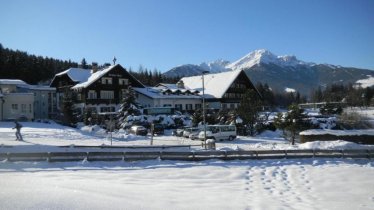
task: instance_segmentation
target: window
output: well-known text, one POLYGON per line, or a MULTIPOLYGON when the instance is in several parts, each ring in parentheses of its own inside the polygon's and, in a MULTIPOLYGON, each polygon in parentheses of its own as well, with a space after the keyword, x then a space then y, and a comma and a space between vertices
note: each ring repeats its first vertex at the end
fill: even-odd
POLYGON ((182 109, 182 104, 175 104, 175 109, 181 111, 182 109))
POLYGON ((18 104, 12 104, 11 106, 13 110, 18 110, 18 104))
POLYGON ((26 108, 27 110, 26 104, 21 104, 21 111, 22 113, 26 113, 26 108))
POLYGON ((202 107, 202 105, 200 104, 195 104, 195 109, 201 109, 202 107))
POLYGON ((114 99, 114 92, 112 91, 100 91, 100 98, 103 99, 114 99))
POLYGON ((32 113, 32 106, 33 105, 29 104, 29 113, 32 113))
POLYGON ((170 104, 164 104, 163 107, 172 107, 172 105, 170 104))
POLYGON ((192 110, 192 104, 186 104, 186 110, 192 110))
POLYGON ((224 98, 236 98, 236 94, 234 93, 225 93, 224 96, 224 98))
POLYGON ((129 83, 128 79, 119 79, 119 85, 128 85, 129 83))
POLYGON ((108 77, 104 77, 100 80, 102 80, 102 84, 112 84, 112 78, 108 77))
POLYGON ((100 112, 114 112, 115 110, 115 108, 113 107, 101 107, 100 110, 100 112))
POLYGON ((96 99, 97 98, 97 94, 95 90, 89 90, 88 93, 88 99, 96 99))

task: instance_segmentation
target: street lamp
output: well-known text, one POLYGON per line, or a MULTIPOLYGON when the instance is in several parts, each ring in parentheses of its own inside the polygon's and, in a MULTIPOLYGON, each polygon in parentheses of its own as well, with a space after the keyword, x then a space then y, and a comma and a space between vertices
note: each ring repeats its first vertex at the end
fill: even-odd
POLYGON ((204 78, 204 74, 209 73, 209 71, 203 71, 202 74, 202 87, 203 92, 202 96, 203 106, 203 115, 204 131, 204 148, 207 149, 206 140, 206 124, 205 109, 205 89, 204 78))

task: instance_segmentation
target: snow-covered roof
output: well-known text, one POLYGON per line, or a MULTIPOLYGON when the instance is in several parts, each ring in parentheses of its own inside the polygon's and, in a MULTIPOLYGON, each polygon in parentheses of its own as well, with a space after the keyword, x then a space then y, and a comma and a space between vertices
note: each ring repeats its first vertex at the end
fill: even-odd
POLYGON ((162 87, 172 89, 176 89, 177 87, 177 85, 176 84, 164 83, 159 83, 159 84, 155 86, 157 87, 162 87))
MULTIPOLYGON (((213 74, 208 74, 204 75, 205 97, 209 98, 222 98, 224 94, 230 86, 235 80, 242 71, 241 70, 237 70, 235 71, 231 71, 213 74)), ((185 88, 198 90, 202 95, 202 76, 200 75, 201 76, 183 77, 181 80, 183 81, 185 88)))
POLYGON ((48 86, 36 85, 29 85, 25 86, 20 86, 31 90, 41 90, 52 91, 56 90, 56 88, 48 86))
POLYGON ((146 88, 133 88, 135 91, 153 99, 158 98, 169 99, 167 98, 190 99, 201 99, 201 96, 197 95, 181 94, 163 94, 164 90, 164 89, 148 87, 146 88))
POLYGON ((85 88, 87 87, 94 82, 100 78, 113 69, 116 65, 113 65, 108 67, 91 74, 90 75, 86 80, 81 80, 81 83, 79 83, 72 87, 74 89, 81 88, 85 88))
POLYGON ((28 84, 24 82, 24 81, 16 79, 0 79, 0 85, 26 85, 28 84))
POLYGON ((60 76, 66 74, 74 81, 77 82, 87 81, 87 80, 91 75, 91 71, 90 69, 74 68, 70 68, 66 70, 57 74, 56 75, 56 76, 60 76))

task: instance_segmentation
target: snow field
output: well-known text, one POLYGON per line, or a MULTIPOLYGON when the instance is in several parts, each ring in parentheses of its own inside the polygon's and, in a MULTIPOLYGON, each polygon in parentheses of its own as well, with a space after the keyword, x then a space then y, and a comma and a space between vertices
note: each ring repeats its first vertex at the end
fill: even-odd
MULTIPOLYGON (((348 159, 281 159, 271 160, 220 161, 214 160, 195 162, 174 161, 102 162, 61 162, 57 163, 39 162, 0 162, 0 209, 200 209, 317 209, 364 209, 373 209, 374 203, 374 161, 365 159, 356 160, 348 159)), ((0 122, 0 152, 74 151, 74 148, 58 148, 59 145, 111 145, 106 133, 95 127, 93 132, 87 128, 79 130, 66 127, 56 124, 35 123, 27 122, 23 123, 22 133, 25 141, 16 141, 12 122, 0 122)), ((369 149, 374 147, 342 141, 323 142, 321 141, 298 144, 293 146, 283 139, 279 137, 279 133, 268 131, 257 137, 241 137, 231 142, 217 142, 217 149, 225 150, 250 149, 254 150, 267 149, 369 149)), ((119 133, 113 135, 113 146, 137 145, 149 145, 149 137, 140 137, 119 133)), ((200 142, 171 136, 168 132, 163 136, 155 136, 154 145, 200 144, 200 142)))
POLYGON ((371 209, 374 205, 374 183, 371 179, 374 175, 374 162, 369 160, 323 159, 302 159, 298 160, 228 161, 179 162, 167 161, 113 162, 85 162, 51 163, 42 162, 28 163, 20 162, 16 163, 0 162, 0 185, 4 190, 0 191, 0 209, 7 209, 365 209, 371 209))

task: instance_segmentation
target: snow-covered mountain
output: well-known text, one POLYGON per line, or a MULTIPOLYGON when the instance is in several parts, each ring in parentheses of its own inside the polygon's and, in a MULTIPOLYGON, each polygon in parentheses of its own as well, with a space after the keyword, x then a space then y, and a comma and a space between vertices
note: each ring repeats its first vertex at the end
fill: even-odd
POLYGON ((222 59, 220 59, 215 61, 209 62, 204 62, 199 65, 202 68, 206 71, 208 71, 212 73, 216 73, 223 72, 231 70, 232 69, 226 67, 231 63, 228 61, 226 61, 222 59))
POLYGON ((263 49, 259 49, 261 50, 256 50, 250 53, 236 61, 229 64, 226 67, 233 70, 243 69, 247 69, 250 68, 255 65, 264 64, 273 64, 278 65, 282 67, 295 67, 299 65, 304 65, 311 66, 316 64, 314 63, 309 63, 302 61, 298 60, 295 56, 286 55, 282 56, 277 56, 270 52, 270 51, 263 49))
POLYGON ((280 92, 292 89, 306 95, 310 94, 312 90, 318 88, 319 86, 324 87, 330 84, 339 83, 346 84, 350 83, 354 84, 359 80, 366 79, 371 76, 374 76, 374 71, 370 70, 344 67, 338 65, 324 64, 319 64, 298 60, 295 56, 291 55, 277 56, 267 50, 261 49, 260 50, 256 50, 246 55, 238 60, 231 63, 224 60, 219 60, 198 65, 189 64, 176 67, 164 73, 165 76, 170 77, 179 77, 199 75, 204 71, 209 71, 213 73, 228 71, 233 71, 243 69, 255 84, 259 82, 266 83, 274 90, 280 92))
POLYGON ((202 74, 202 72, 207 71, 211 73, 216 73, 228 71, 232 70, 225 67, 231 62, 220 59, 215 61, 209 62, 204 62, 199 65, 189 64, 182 65, 175 67, 164 73, 165 77, 174 77, 174 78, 178 77, 193 76, 202 74))

